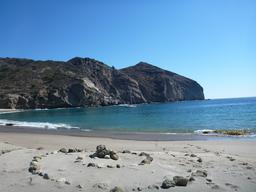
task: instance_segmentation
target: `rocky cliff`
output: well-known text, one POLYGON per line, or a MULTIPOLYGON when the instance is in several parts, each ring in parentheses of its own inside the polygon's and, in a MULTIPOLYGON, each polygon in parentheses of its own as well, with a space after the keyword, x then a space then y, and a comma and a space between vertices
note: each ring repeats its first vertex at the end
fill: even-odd
POLYGON ((89 106, 108 105, 128 103, 164 102, 182 100, 199 100, 204 99, 203 89, 197 82, 179 75, 156 67, 146 63, 140 63, 134 66, 119 70, 116 69, 96 60, 88 58, 80 58, 76 57, 66 62, 54 61, 36 61, 28 59, 4 58, 0 58, 0 108, 15 108, 19 109, 38 108, 51 108, 68 107, 89 106))

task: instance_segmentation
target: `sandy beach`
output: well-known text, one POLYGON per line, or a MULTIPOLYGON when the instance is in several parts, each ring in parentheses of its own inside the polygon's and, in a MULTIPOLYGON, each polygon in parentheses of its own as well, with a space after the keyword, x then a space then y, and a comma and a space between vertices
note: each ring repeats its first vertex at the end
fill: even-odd
POLYGON ((255 140, 179 141, 147 141, 121 140, 108 138, 86 137, 30 133, 0 132, 0 191, 10 192, 23 191, 29 192, 36 191, 153 191, 242 191, 251 192, 256 190, 256 157, 255 140), (90 156, 94 154, 98 145, 105 145, 107 149, 111 150, 118 159, 114 160, 107 155, 103 158, 90 156))

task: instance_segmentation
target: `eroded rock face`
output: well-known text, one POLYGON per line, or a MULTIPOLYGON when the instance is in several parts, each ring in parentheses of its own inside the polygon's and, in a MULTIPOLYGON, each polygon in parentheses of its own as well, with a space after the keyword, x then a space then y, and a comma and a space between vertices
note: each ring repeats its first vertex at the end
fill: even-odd
POLYGON ((0 108, 15 108, 19 109, 38 108, 78 107, 85 106, 92 106, 131 103, 135 104, 149 102, 160 102, 184 100, 204 99, 203 90, 201 86, 194 81, 171 72, 163 70, 154 66, 144 63, 140 63, 132 67, 119 70, 108 66, 103 63, 93 59, 87 58, 80 58, 76 57, 66 62, 52 61, 37 61, 26 59, 4 58, 0 58, 0 108))

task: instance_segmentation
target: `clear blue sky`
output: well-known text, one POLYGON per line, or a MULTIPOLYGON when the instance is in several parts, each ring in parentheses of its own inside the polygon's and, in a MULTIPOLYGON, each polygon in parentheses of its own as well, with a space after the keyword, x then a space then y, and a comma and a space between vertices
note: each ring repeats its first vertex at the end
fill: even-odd
POLYGON ((148 62, 163 68, 189 77, 199 82, 204 88, 206 98, 218 98, 233 97, 256 96, 256 0, 250 0, 137 0, 122 1, 118 0, 68 0, 0 0, 0 57, 17 57, 39 59, 67 60, 75 56, 95 58, 115 67, 120 68, 135 64, 141 61, 148 62))

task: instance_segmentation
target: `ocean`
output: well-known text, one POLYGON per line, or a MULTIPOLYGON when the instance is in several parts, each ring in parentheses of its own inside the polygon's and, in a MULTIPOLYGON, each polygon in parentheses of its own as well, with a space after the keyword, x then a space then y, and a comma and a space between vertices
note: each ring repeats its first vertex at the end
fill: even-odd
POLYGON ((203 130, 207 129, 211 130, 222 129, 245 129, 256 133, 256 97, 249 98, 219 99, 196 101, 185 101, 166 103, 142 104, 131 106, 127 105, 99 107, 78 108, 33 110, 25 110, 20 112, 4 113, 0 113, 0 125, 4 125, 8 122, 18 126, 39 127, 37 128, 59 129, 62 128, 75 129, 77 128, 86 131, 92 131, 96 130, 103 131, 148 132, 173 133, 192 133, 199 130, 203 130))

